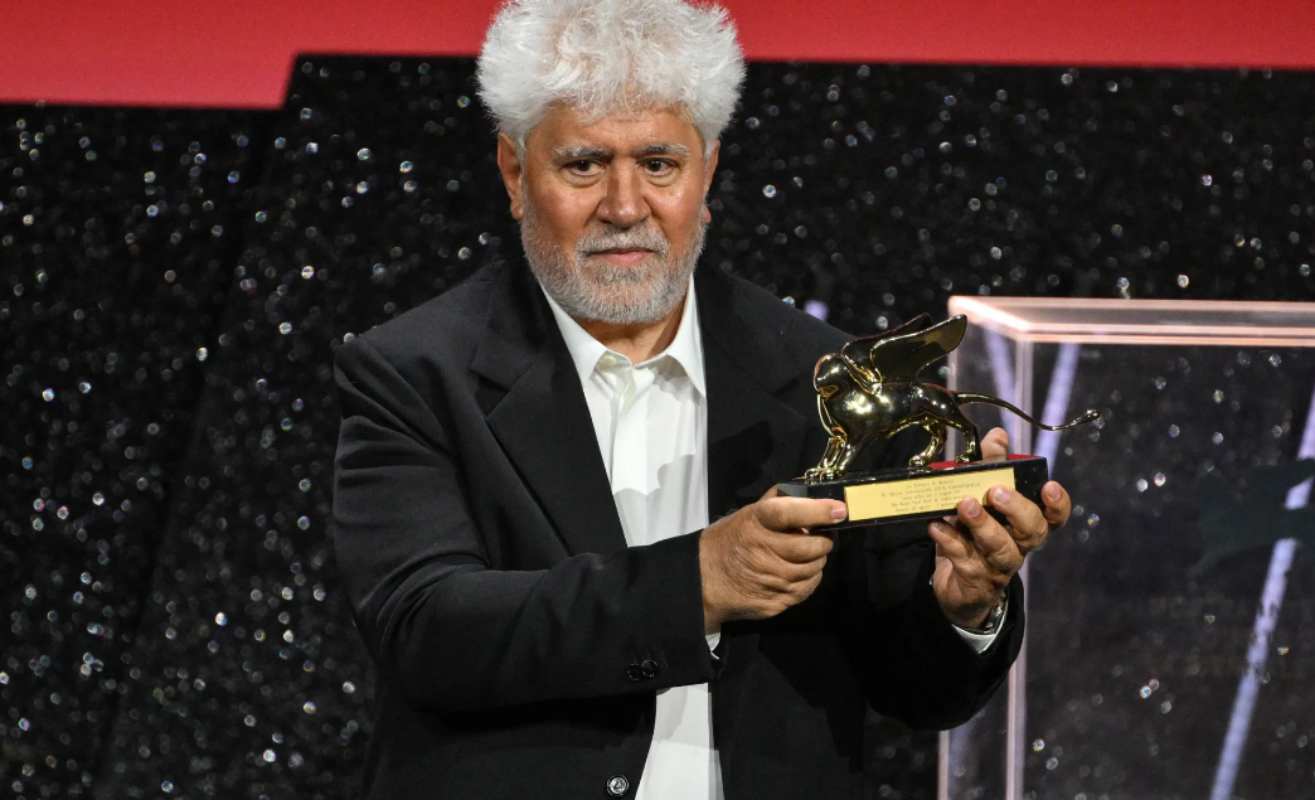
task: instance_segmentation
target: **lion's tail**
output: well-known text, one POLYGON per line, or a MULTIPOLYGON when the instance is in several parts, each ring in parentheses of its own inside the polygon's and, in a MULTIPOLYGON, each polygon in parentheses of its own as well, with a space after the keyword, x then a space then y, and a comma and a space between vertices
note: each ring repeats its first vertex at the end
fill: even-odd
POLYGON ((1063 424, 1057 425, 1051 425, 1041 422, 1007 401, 988 395, 964 392, 954 395, 960 404, 983 403, 1003 408, 1016 414, 1032 424, 1045 430, 1056 431, 1068 430, 1083 424, 1095 421, 1101 417, 1100 413, 1093 409, 1088 409, 1077 417, 1063 424))

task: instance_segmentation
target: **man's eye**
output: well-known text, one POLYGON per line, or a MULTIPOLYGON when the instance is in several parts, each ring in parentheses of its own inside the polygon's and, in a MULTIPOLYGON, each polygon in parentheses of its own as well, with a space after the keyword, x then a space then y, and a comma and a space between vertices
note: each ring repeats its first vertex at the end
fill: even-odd
POLYGON ((596 162, 585 160, 580 160, 569 162, 566 166, 568 170, 577 174, 584 175, 593 174, 598 166, 596 162))
POLYGON ((664 175, 674 170, 675 165, 668 161, 661 159, 649 159, 644 162, 644 169, 651 175, 664 175))

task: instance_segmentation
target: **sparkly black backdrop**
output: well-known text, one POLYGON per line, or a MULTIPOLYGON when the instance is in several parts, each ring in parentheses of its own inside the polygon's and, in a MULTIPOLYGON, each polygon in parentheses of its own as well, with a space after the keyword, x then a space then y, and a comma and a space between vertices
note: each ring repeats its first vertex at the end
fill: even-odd
MULTIPOLYGON (((333 344, 450 286, 496 252, 513 255, 517 245, 494 169, 490 128, 473 93, 470 60, 307 58, 298 63, 287 106, 279 112, 0 107, 0 374, 4 376, 0 456, 0 796, 351 798, 369 726, 370 672, 338 589, 325 531, 337 417, 328 368, 333 344)), ((754 64, 740 112, 725 138, 704 269, 731 269, 798 301, 824 301, 835 324, 855 332, 883 327, 921 310, 941 310, 949 293, 1280 299, 1309 299, 1315 289, 1315 78, 1313 74, 754 64)), ((888 726, 874 732, 877 796, 927 797, 934 782, 934 739, 888 726)))

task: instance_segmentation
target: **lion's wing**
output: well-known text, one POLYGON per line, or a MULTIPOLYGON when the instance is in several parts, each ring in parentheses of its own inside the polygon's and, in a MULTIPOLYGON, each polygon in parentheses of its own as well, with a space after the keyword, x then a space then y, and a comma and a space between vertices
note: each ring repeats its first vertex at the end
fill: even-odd
POLYGON ((881 381, 908 382, 915 381, 919 372, 930 364, 947 355, 959 345, 966 331, 966 318, 961 314, 930 327, 901 335, 881 338, 872 345, 869 355, 870 363, 881 381))
POLYGON ((874 369, 876 364, 870 360, 872 353, 878 344, 885 340, 906 335, 926 328, 930 322, 929 314, 921 313, 895 328, 883 332, 875 335, 858 338, 848 342, 841 348, 841 353, 851 360, 870 369, 874 369))

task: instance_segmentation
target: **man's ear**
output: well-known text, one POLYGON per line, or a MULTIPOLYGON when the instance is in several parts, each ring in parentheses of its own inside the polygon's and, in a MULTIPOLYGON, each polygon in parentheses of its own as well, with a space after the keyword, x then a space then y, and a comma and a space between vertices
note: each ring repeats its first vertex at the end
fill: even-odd
POLYGON ((705 196, 710 190, 713 178, 718 162, 720 147, 720 141, 716 140, 712 145, 705 160, 705 183, 704 190, 705 196))
POLYGON ((701 213, 701 218, 705 224, 711 222, 711 213, 706 201, 707 196, 710 191, 713 179, 718 162, 720 146, 720 140, 713 143, 705 159, 704 192, 705 203, 701 213))
POLYGON ((510 213, 515 220, 520 221, 524 214, 524 204, 522 179, 524 168, 516 143, 506 133, 500 133, 498 137, 496 160, 500 174, 509 197, 510 213))

